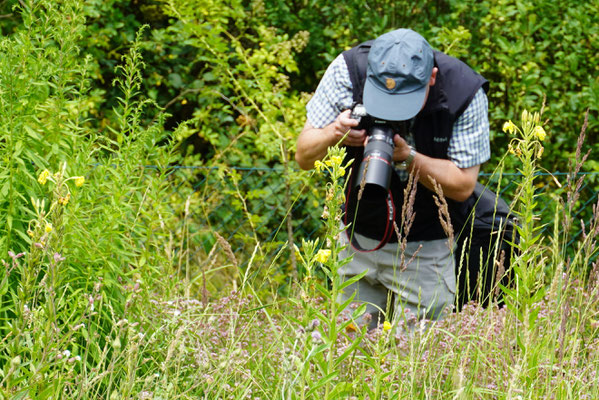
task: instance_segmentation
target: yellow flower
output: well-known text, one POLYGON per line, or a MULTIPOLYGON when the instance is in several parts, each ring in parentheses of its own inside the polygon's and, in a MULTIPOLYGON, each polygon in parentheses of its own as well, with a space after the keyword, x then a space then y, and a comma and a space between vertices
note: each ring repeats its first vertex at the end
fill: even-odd
POLYGON ((46 169, 39 174, 38 181, 41 185, 45 185, 49 176, 50 176, 50 172, 46 169))
POLYGON ((344 176, 346 172, 345 168, 341 167, 339 169, 339 176, 344 176))
POLYGON ((46 233, 50 233, 53 229, 52 225, 49 223, 47 223, 45 227, 45 231, 46 233))
POLYGON ((335 155, 336 156, 332 156, 324 163, 329 166, 340 166, 343 160, 341 156, 335 155))
POLYGON ((315 257, 315 260, 318 262, 322 263, 326 263, 329 258, 331 254, 331 250, 327 249, 320 249, 317 253, 315 257))
POLYGON ((296 246, 298 245, 294 245, 294 251, 295 255, 297 258, 301 258, 301 254, 300 249, 296 246))
POLYGON ((534 129, 534 133, 537 138, 541 141, 545 141, 544 140, 546 137, 546 133, 542 126, 536 126, 534 129))
POLYGON ((383 329, 384 331, 388 331, 392 329, 392 326, 390 322, 386 321, 384 321, 383 325, 383 329))
POLYGON ((325 167, 324 163, 320 162, 322 161, 317 160, 314 164, 315 169, 317 172, 321 172, 325 167))
POLYGON ((187 99, 183 99, 181 102, 182 106, 183 105, 187 104, 187 99))
POLYGON ((82 176, 80 176, 75 178, 75 185, 78 187, 84 186, 83 185, 85 181, 85 178, 82 176))
POLYGON ((67 195, 58 199, 59 204, 64 205, 65 205, 69 202, 70 198, 70 193, 67 193, 67 195))
POLYGON ((503 132, 506 133, 512 134, 515 132, 516 128, 516 127, 511 120, 507 121, 503 124, 503 132))

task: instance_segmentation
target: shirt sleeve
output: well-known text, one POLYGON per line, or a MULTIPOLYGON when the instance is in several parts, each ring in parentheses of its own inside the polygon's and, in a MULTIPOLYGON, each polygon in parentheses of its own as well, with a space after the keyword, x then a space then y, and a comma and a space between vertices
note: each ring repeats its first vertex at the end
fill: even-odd
POLYGON ((352 87, 348 69, 343 55, 340 54, 328 67, 319 84, 316 90, 306 107, 308 120, 311 125, 316 128, 323 128, 336 120, 339 113, 351 107, 353 102, 352 87))
POLYGON ((452 161, 460 168, 467 168, 479 165, 490 159, 490 145, 488 111, 488 100, 484 90, 480 88, 462 115, 458 118, 454 124, 451 138, 448 150, 448 157, 452 161))

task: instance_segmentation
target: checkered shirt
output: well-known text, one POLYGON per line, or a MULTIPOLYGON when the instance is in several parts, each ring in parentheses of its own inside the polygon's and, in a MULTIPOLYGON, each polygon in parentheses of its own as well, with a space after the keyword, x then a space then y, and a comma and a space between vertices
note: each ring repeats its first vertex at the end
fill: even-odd
MULTIPOLYGON (((489 126, 488 115, 488 105, 487 96, 482 88, 477 92, 469 105, 463 113, 454 123, 448 150, 448 158, 460 168, 467 168, 484 163, 490 158, 489 126)), ((308 120, 314 128, 323 128, 336 120, 339 113, 351 107, 353 102, 352 87, 348 69, 343 56, 339 55, 329 66, 321 80, 314 94, 306 107, 308 120)), ((406 177, 404 171, 399 171, 401 179, 406 177)), ((413 138, 408 136, 408 143, 413 144, 413 138)))

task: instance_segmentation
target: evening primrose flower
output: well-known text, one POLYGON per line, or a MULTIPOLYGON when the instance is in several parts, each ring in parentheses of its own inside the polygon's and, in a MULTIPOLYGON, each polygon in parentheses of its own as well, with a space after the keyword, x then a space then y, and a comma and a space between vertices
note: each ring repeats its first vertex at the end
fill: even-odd
POLYGON ((327 160, 326 160, 325 164, 329 166, 337 166, 341 165, 342 161, 343 161, 342 157, 337 155, 333 155, 327 160))
POLYGON ((81 176, 77 176, 79 177, 75 177, 75 185, 78 187, 84 186, 83 185, 85 181, 85 177, 81 176))
POLYGON ((67 193, 64 197, 60 197, 58 200, 58 203, 62 205, 67 205, 70 199, 70 193, 67 193))
POLYGON ((331 250, 327 249, 320 249, 317 253, 315 257, 315 260, 318 262, 322 263, 326 263, 329 258, 331 254, 331 250))
POLYGON ((516 131, 517 127, 510 119, 503 124, 503 132, 506 133, 512 134, 516 131))
POLYGON ((544 140, 546 137, 546 133, 542 126, 536 126, 533 131, 535 136, 540 140, 538 141, 544 141, 544 140))
POLYGON ((320 160, 316 160, 314 164, 314 165, 316 172, 321 172, 325 167, 324 162, 323 164, 320 160))
POLYGON ((299 247, 298 249, 297 245, 294 245, 294 250, 295 256, 299 258, 301 257, 301 253, 299 247))
POLYGON ((390 322, 388 321, 384 321, 383 325, 383 329, 384 331, 388 331, 392 329, 392 326, 390 322))
POLYGON ((44 169, 40 174, 38 178, 38 182, 42 185, 45 185, 49 176, 50 176, 50 171, 49 171, 46 169, 44 169))

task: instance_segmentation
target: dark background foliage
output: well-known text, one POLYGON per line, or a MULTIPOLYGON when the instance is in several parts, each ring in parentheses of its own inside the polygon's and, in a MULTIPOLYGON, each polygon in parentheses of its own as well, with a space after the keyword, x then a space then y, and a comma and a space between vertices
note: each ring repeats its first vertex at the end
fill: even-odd
MULTIPOLYGON (((93 90, 98 116, 93 122, 99 125, 110 123, 117 96, 113 86, 114 70, 141 25, 149 24, 144 39, 144 92, 171 113, 165 128, 172 129, 182 122, 193 120, 195 128, 187 139, 196 154, 201 153, 205 162, 232 143, 223 137, 234 138, 241 130, 237 118, 245 113, 242 101, 222 67, 207 49, 208 45, 221 52, 220 57, 237 74, 240 60, 229 53, 233 51, 230 35, 248 50, 262 48, 291 39, 300 32, 309 32, 309 38, 303 48, 279 56, 292 57, 298 68, 283 68, 283 60, 271 61, 291 82, 280 95, 290 97, 295 93, 312 92, 330 61, 342 50, 398 27, 409 27, 422 33, 436 47, 467 62, 491 81, 490 106, 494 159, 505 153, 507 142, 500 128, 505 119, 516 119, 523 108, 540 109, 545 98, 550 139, 547 143, 545 157, 548 170, 565 170, 586 109, 590 109, 588 144, 596 149, 597 112, 599 108, 599 7, 598 2, 510 0, 476 1, 356 1, 338 2, 327 0, 267 0, 255 1, 211 0, 191 2, 189 7, 169 6, 168 2, 153 0, 90 0, 84 6, 87 29, 80 45, 82 54, 92 54, 94 62, 93 90), (204 29, 190 28, 191 19, 204 29)), ((0 28, 5 36, 20 23, 19 13, 12 11, 18 1, 7 0, 0 3, 0 28)), ((249 160, 237 155, 230 162, 260 165, 260 160, 249 160)), ((249 142, 239 141, 234 145, 249 153, 253 150, 249 142)), ((597 169, 596 162, 592 160, 588 167, 597 169)), ((248 112, 251 121, 257 117, 248 112)))
MULTIPOLYGON (((94 79, 100 117, 95 123, 109 123, 116 97, 112 83, 115 67, 141 24, 149 24, 143 54, 146 65, 143 91, 172 114, 166 123, 167 130, 191 119, 195 128, 186 139, 205 163, 229 145, 244 129, 237 119, 241 114, 262 123, 256 114, 246 110, 248 106, 226 72, 227 67, 242 80, 253 79, 238 68, 242 62, 232 54, 232 38, 249 51, 290 40, 300 32, 309 32, 309 39, 303 48, 280 55, 292 58, 298 68, 285 68, 283 59, 269 61, 288 77, 290 83, 279 95, 289 98, 300 92, 312 92, 330 61, 342 50, 398 27, 409 27, 422 33, 436 47, 467 62, 491 81, 490 109, 494 161, 502 156, 507 146, 507 139, 499 129, 506 119, 519 119, 519 111, 525 108, 539 110, 545 97, 547 126, 550 135, 545 152, 547 170, 565 170, 581 126, 585 110, 590 109, 588 144, 596 149, 597 112, 599 108, 599 7, 598 2, 510 0, 476 1, 354 1, 340 2, 325 0, 276 0, 250 1, 218 0, 190 2, 193 7, 170 7, 164 2, 152 0, 96 0, 86 2, 87 33, 82 44, 82 52, 92 54, 95 61, 94 79), (206 50, 209 45, 222 52, 218 57, 206 50), (189 28, 192 20, 204 29, 189 28)), ((262 164, 262 160, 248 158, 236 154, 228 162, 250 165, 262 164)), ((251 140, 234 143, 242 153, 253 152, 251 140)), ((258 87, 250 85, 246 95, 253 96, 258 87)), ((263 76, 265 72, 255 65, 255 72, 263 76)), ((293 121, 293 128, 301 127, 301 121, 293 121)), ((588 167, 597 169, 596 161, 592 161, 588 167)), ((8 27, 14 23, 14 18, 7 18, 8 27)))

